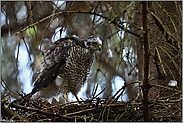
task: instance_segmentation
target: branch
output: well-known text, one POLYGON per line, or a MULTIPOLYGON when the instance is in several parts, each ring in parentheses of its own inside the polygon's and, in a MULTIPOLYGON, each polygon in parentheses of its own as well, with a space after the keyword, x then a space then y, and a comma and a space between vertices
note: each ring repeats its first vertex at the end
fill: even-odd
POLYGON ((143 109, 144 121, 150 121, 149 114, 149 110, 148 103, 149 101, 148 96, 149 86, 150 88, 148 80, 149 62, 149 49, 148 38, 147 19, 147 2, 142 2, 142 12, 143 18, 142 16, 143 20, 142 19, 143 23, 143 27, 144 33, 143 33, 144 49, 144 73, 143 88, 142 87, 143 91, 143 105, 144 105, 143 109))
POLYGON ((118 27, 131 34, 135 36, 140 37, 140 35, 135 33, 132 31, 125 28, 123 27, 125 26, 118 24, 120 23, 114 22, 116 21, 112 19, 105 16, 101 14, 96 13, 91 11, 84 11, 78 10, 80 11, 63 11, 56 13, 54 13, 40 20, 39 20, 36 22, 30 25, 16 33, 15 32, 15 36, 24 31, 32 27, 33 27, 39 23, 40 23, 46 20, 51 18, 53 16, 57 16, 62 14, 66 14, 67 15, 73 13, 80 13, 91 14, 102 17, 103 18, 109 21, 109 22, 114 24, 118 26, 116 27, 118 27))

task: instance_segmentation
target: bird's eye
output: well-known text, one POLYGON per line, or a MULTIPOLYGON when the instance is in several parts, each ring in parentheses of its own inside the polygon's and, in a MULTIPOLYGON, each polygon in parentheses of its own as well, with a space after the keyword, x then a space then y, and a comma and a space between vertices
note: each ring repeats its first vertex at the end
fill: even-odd
POLYGON ((87 42, 88 47, 89 46, 91 42, 87 42))
POLYGON ((97 42, 92 42, 92 45, 95 46, 97 45, 97 42))

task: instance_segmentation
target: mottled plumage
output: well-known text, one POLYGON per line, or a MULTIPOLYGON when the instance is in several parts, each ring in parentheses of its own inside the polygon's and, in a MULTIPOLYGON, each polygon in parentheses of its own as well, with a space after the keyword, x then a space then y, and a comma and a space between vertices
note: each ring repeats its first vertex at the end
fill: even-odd
POLYGON ((84 39, 80 39, 72 37, 63 38, 53 43, 53 44, 50 48, 45 54, 45 58, 41 65, 40 73, 36 80, 35 79, 34 87, 31 93, 27 95, 27 97, 31 97, 32 99, 36 99, 40 97, 46 99, 59 95, 61 93, 66 93, 70 92, 76 96, 76 95, 80 90, 82 86, 86 81, 90 71, 92 64, 93 64, 95 52, 101 50, 102 41, 97 37, 90 36, 89 38, 84 39))

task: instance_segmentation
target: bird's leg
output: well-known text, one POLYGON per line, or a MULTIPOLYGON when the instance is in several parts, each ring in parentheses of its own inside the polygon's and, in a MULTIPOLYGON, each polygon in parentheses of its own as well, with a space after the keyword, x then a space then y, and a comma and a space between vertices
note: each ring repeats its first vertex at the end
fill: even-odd
POLYGON ((67 102, 67 94, 68 93, 64 92, 64 100, 66 104, 67 102))
MULTIPOLYGON (((67 107, 68 104, 66 104, 67 102, 67 94, 68 93, 64 92, 64 100, 67 107)), ((67 110, 65 110, 65 116, 67 114, 67 110)))

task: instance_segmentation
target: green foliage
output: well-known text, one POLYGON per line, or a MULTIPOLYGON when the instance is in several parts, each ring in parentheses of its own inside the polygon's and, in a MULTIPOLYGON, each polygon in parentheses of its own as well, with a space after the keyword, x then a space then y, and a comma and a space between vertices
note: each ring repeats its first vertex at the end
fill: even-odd
MULTIPOLYGON (((34 38, 37 32, 37 26, 35 24, 34 26, 27 29, 26 32, 28 36, 33 36, 34 38)), ((29 27, 28 25, 27 27, 29 27)))

